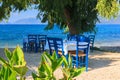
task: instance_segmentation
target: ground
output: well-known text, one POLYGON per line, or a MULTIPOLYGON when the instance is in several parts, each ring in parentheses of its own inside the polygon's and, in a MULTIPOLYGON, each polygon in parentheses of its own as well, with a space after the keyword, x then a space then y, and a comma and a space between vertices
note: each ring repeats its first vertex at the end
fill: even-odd
MULTIPOLYGON (((89 67, 88 72, 84 72, 80 75, 77 78, 76 76, 76 80, 120 80, 120 74, 119 76, 120 72, 119 74, 120 70, 120 53, 118 52, 115 53, 111 52, 95 51, 94 51, 90 53, 89 56, 89 67)), ((42 53, 26 53, 25 51, 24 55, 25 53, 25 59, 27 62, 27 63, 29 70, 26 75, 26 80, 33 80, 31 74, 33 72, 35 72, 36 74, 37 68, 39 65, 40 61, 40 57, 42 53)), ((62 77, 62 73, 60 67, 59 69, 54 72, 56 73, 54 73, 57 78, 58 79, 62 77)), ((5 57, 4 54, 4 50, 2 49, 0 49, 0 55, 1 57, 5 57)))

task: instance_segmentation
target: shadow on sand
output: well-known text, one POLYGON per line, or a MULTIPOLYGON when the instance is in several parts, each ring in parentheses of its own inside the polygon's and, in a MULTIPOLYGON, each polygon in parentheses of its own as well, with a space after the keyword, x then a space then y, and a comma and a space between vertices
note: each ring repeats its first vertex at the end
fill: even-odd
MULTIPOLYGON (((100 68, 112 66, 116 66, 111 63, 113 63, 117 61, 120 61, 120 54, 118 52, 119 52, 120 52, 120 46, 118 47, 101 47, 108 51, 108 48, 109 49, 113 51, 111 52, 114 52, 113 50, 118 53, 116 53, 112 53, 112 55, 110 53, 108 52, 106 53, 103 51, 104 52, 100 51, 95 51, 92 53, 91 54, 89 60, 89 69, 90 67, 89 71, 100 68), (115 54, 115 56, 112 56, 113 54, 115 54), (116 49, 112 49, 114 48, 118 48, 116 49), (117 50, 118 49, 118 51, 117 50)), ((116 63, 116 65, 117 65, 117 64, 116 63)))

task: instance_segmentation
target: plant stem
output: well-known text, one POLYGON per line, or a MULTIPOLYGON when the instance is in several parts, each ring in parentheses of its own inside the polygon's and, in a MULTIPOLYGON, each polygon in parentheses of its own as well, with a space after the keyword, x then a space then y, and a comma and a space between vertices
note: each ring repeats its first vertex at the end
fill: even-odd
POLYGON ((24 78, 21 74, 20 76, 20 80, 24 80, 24 78))

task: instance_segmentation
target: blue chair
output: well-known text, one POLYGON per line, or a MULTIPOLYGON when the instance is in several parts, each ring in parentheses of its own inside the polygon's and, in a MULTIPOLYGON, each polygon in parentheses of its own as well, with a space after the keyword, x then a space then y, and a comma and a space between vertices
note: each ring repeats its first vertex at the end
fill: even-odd
POLYGON ((38 35, 38 49, 39 47, 40 51, 44 51, 45 49, 46 42, 47 36, 48 35, 38 35))
POLYGON ((90 43, 90 48, 92 52, 93 50, 94 45, 95 35, 89 35, 90 43))
POLYGON ((28 42, 27 51, 33 51, 37 52, 37 35, 28 35, 28 42))
POLYGON ((23 39, 23 51, 27 51, 28 40, 27 39, 23 39))
POLYGON ((76 37, 77 42, 76 45, 76 50, 71 51, 69 52, 71 55, 73 59, 73 64, 77 67, 78 67, 81 66, 79 67, 85 66, 86 67, 86 71, 88 71, 88 58, 89 44, 89 40, 90 42, 89 38, 86 37, 82 35, 80 35, 76 37))
POLYGON ((54 51, 55 51, 58 57, 61 57, 59 56, 64 55, 63 46, 63 40, 61 38, 57 38, 47 37, 49 48, 50 54, 51 56, 54 51))
POLYGON ((67 34, 67 40, 72 41, 76 40, 76 35, 73 35, 67 34))

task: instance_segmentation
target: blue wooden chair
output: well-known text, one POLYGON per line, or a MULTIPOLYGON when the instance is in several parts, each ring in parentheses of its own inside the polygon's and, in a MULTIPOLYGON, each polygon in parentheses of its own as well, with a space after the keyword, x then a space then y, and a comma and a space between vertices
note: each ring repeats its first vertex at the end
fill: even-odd
POLYGON ((57 38, 47 37, 49 48, 49 49, 51 56, 54 51, 55 51, 58 57, 61 57, 59 56, 64 55, 63 46, 63 40, 61 38, 57 38))
POLYGON ((67 34, 67 40, 72 41, 74 41, 75 40, 76 42, 76 35, 73 35, 67 34))
POLYGON ((37 52, 37 35, 28 35, 28 42, 27 51, 33 51, 37 52))
POLYGON ((90 43, 90 48, 92 52, 93 50, 94 45, 95 35, 89 35, 90 43))
POLYGON ((46 42, 47 36, 48 35, 38 35, 38 49, 40 49, 40 51, 44 51, 45 49, 46 42))
POLYGON ((79 67, 85 66, 86 67, 86 71, 88 71, 88 58, 89 44, 89 38, 86 37, 82 35, 80 35, 76 37, 77 42, 76 45, 76 50, 71 51, 70 50, 69 55, 70 53, 73 59, 73 64, 77 67, 81 66, 79 67))
POLYGON ((27 51, 28 39, 23 39, 23 51, 27 52, 25 51, 27 51))

